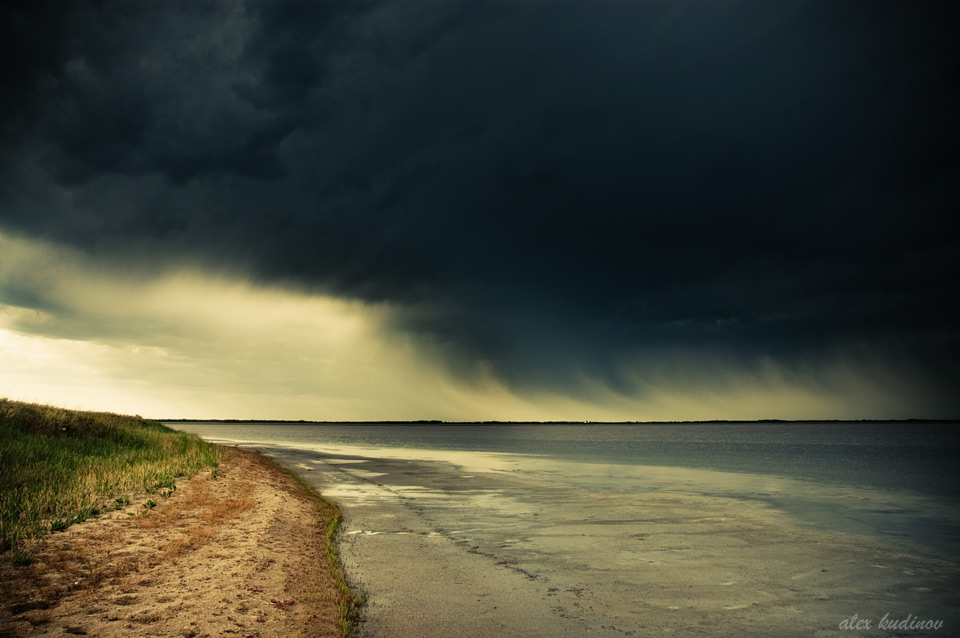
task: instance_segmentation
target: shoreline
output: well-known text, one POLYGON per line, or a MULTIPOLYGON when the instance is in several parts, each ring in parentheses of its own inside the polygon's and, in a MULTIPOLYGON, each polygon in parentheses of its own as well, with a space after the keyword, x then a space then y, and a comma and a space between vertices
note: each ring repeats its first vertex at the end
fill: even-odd
POLYGON ((717 419, 705 420, 661 421, 508 421, 495 420, 473 421, 415 420, 355 421, 304 420, 251 419, 201 419, 179 418, 157 418, 156 421, 164 423, 260 424, 319 425, 712 425, 735 425, 754 424, 763 425, 794 424, 850 424, 854 425, 889 424, 959 424, 960 419, 933 419, 915 418, 893 419, 774 419, 728 420, 717 419))
MULTIPOLYGON (((356 634, 361 638, 388 638, 398 635, 475 637, 589 635, 608 637, 665 633, 684 637, 719 632, 725 635, 844 636, 843 620, 922 617, 957 627, 960 617, 949 601, 960 582, 957 557, 895 549, 859 534, 807 528, 780 506, 724 494, 677 491, 652 473, 629 491, 614 493, 603 485, 567 486, 544 467, 529 468, 507 454, 499 467, 461 466, 448 460, 361 456, 342 450, 221 441, 225 459, 221 467, 178 482, 176 491, 146 510, 141 502, 34 541, 35 565, 0 567, 6 589, 0 614, 0 636, 98 635, 110 638, 136 633, 193 638, 231 633, 246 636, 342 636, 344 610, 356 620, 357 599, 348 592, 341 566, 327 559, 342 510, 344 519, 339 548, 351 580, 371 595, 356 634)), ((938 635, 922 629, 909 636, 938 635)))
MULTIPOLYGON (((952 602, 960 579, 957 555, 901 546, 854 532, 806 526, 794 515, 763 501, 652 485, 638 476, 633 486, 618 491, 586 484, 568 484, 564 476, 516 466, 490 472, 445 461, 387 457, 268 445, 250 445, 302 476, 340 503, 344 516, 342 555, 348 572, 370 596, 359 635, 363 638, 385 638, 401 635, 473 637, 591 635, 612 638, 627 635, 845 636, 841 623, 847 618, 920 617, 942 620, 946 629, 960 625, 960 613, 952 602)), ((938 635, 922 630, 909 636, 938 635)))
POLYGON ((339 611, 356 612, 349 591, 345 591, 335 556, 328 556, 328 539, 335 538, 339 509, 307 488, 296 476, 252 451, 225 447, 222 466, 182 480, 169 498, 143 499, 135 504, 28 542, 33 563, 16 567, 9 559, 0 566, 0 576, 5 584, 0 611, 0 636, 48 636, 68 634, 117 637, 139 632, 157 636, 202 637, 234 632, 246 636, 342 636, 352 620, 339 611))

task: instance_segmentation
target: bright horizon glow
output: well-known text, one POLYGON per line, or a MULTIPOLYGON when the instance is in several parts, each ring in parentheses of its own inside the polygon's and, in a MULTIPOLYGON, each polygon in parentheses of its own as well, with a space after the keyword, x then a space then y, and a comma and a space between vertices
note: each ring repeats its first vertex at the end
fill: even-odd
POLYGON ((217 275, 186 267, 157 274, 118 273, 74 251, 46 243, 0 236, 0 301, 22 298, 20 304, 0 303, 0 396, 73 408, 140 414, 153 418, 355 421, 439 419, 449 421, 645 421, 872 418, 925 417, 901 412, 894 394, 883 390, 896 382, 882 377, 873 363, 842 359, 822 365, 817 375, 799 376, 768 360, 746 372, 699 353, 682 353, 669 363, 638 361, 634 372, 636 392, 616 391, 585 375, 575 395, 539 390, 516 391, 477 364, 470 378, 454 375, 445 366, 440 351, 396 327, 405 309, 384 304, 375 305, 274 286, 256 285, 237 275, 217 275))

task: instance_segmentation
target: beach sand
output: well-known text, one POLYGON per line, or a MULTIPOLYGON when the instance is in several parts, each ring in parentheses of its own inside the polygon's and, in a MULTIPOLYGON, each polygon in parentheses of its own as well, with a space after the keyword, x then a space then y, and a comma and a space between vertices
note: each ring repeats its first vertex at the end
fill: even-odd
POLYGON ((640 482, 615 489, 582 489, 538 474, 522 461, 493 472, 437 461, 373 457, 259 446, 279 462, 296 471, 341 504, 345 519, 341 552, 348 575, 370 595, 359 634, 364 638, 536 636, 942 636, 955 634, 960 624, 957 556, 856 533, 816 528, 761 500, 703 495, 690 490, 651 489, 640 482), (943 629, 924 631, 878 630, 883 615, 890 619, 920 618, 942 620, 943 629), (849 631, 841 623, 854 616, 871 621, 873 631, 849 631))
POLYGON ((336 587, 326 562, 324 526, 313 499, 293 479, 251 451, 229 449, 215 476, 209 469, 180 484, 171 497, 151 496, 157 505, 149 511, 140 503, 52 534, 28 547, 36 562, 15 568, 7 555, 0 569, 0 636, 168 636, 182 638, 210 636, 339 636, 336 587))
MULTIPOLYGON (((361 638, 653 636, 947 636, 960 628, 960 572, 955 552, 843 530, 820 529, 763 500, 708 494, 694 471, 662 468, 617 488, 570 482, 520 458, 486 468, 455 463, 259 445, 260 449, 341 504, 345 517, 340 551, 349 580, 369 596, 357 634, 361 638), (877 626, 881 618, 941 620, 938 630, 886 630, 877 626), (870 630, 848 630, 842 624, 853 617, 871 623, 870 630), (670 488, 685 481, 689 489, 670 488)), ((335 588, 324 557, 324 537, 313 502, 290 478, 252 453, 231 448, 215 479, 208 470, 189 481, 145 515, 142 506, 116 512, 46 537, 31 549, 38 561, 23 568, 4 563, 0 636, 86 635, 109 636, 338 636, 335 588)))

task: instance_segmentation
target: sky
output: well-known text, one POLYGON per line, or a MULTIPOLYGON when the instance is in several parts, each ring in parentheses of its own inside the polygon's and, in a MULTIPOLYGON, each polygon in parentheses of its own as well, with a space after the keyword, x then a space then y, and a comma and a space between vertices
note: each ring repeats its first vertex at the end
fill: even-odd
POLYGON ((0 15, 0 397, 155 417, 338 420, 624 420, 960 418, 957 212, 960 208, 958 41, 952 2, 660 0, 341 2, 149 2, 5 1, 0 15))

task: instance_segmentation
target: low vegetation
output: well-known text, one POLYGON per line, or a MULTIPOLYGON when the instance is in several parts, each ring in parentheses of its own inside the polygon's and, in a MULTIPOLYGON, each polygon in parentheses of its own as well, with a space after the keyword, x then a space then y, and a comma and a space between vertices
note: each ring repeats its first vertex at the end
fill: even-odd
MULTIPOLYGON (((200 560, 200 550, 213 541, 221 548, 214 558, 229 562, 232 552, 247 552, 243 562, 256 568, 256 585, 239 590, 233 621, 270 623, 277 636, 305 631, 315 635, 352 635, 364 598, 348 587, 336 548, 341 515, 337 505, 323 498, 299 477, 258 454, 209 444, 197 437, 142 418, 105 413, 82 412, 0 399, 0 551, 7 552, 0 564, 0 579, 8 583, 0 615, 0 634, 29 625, 78 622, 102 629, 122 616, 140 624, 160 621, 143 615, 142 605, 172 597, 161 585, 174 579, 189 590, 189 598, 204 601, 207 594, 220 598, 225 585, 209 591, 209 555, 200 560), (296 509, 316 507, 316 516, 284 516, 276 520, 244 514, 257 506, 251 494, 261 486, 293 501, 296 509), (249 534, 290 534, 298 542, 270 546, 279 553, 258 554, 244 544, 249 536, 249 534), (119 607, 102 618, 90 616, 86 609, 92 599, 116 600, 119 607), (126 510, 127 516, 102 517, 97 523, 60 535, 50 535, 108 510, 126 510), (302 569, 282 571, 267 580, 267 570, 305 552, 317 560, 298 559, 302 569), (256 602, 271 592, 269 610, 256 602), (153 596, 147 584, 155 582, 163 596, 153 596), (177 487, 177 478, 188 476, 193 478, 177 487)), ((169 624, 204 621, 194 609, 169 624)))
POLYGON ((106 510, 120 508, 130 503, 133 497, 149 494, 161 498, 173 494, 178 477, 191 475, 206 466, 218 466, 222 450, 194 435, 172 430, 155 421, 107 413, 84 412, 0 399, 0 551, 13 550, 13 561, 29 561, 18 549, 22 541, 66 528, 106 510))

